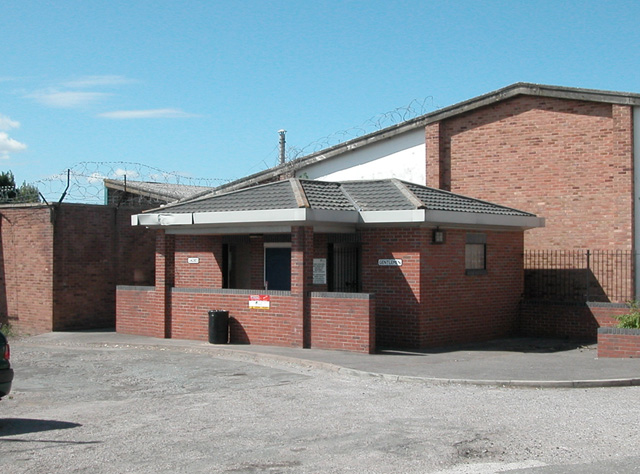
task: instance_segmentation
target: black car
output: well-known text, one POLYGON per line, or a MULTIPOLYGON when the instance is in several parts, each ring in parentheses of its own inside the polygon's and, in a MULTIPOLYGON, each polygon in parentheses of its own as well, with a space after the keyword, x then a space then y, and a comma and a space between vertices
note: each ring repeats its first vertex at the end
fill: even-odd
POLYGON ((10 356, 10 346, 5 336, 0 331, 0 399, 10 393, 13 377, 14 374, 9 362, 10 356))

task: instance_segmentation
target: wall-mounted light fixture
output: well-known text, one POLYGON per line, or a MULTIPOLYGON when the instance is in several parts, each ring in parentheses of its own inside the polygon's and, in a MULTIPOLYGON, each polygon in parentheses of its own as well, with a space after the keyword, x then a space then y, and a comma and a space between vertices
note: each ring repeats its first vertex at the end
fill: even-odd
POLYGON ((433 229, 432 238, 432 243, 437 244, 443 244, 445 241, 445 232, 437 227, 434 231, 433 229))

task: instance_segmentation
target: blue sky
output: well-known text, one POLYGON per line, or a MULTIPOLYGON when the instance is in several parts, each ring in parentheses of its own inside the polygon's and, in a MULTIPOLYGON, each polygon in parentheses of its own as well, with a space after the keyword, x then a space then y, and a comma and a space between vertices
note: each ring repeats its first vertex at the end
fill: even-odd
POLYGON ((361 130, 374 131, 376 125, 388 126, 399 116, 387 113, 410 106, 409 114, 424 113, 521 81, 574 87, 639 92, 640 1, 328 1, 82 0, 10 0, 3 2, 0 74, 0 170, 12 170, 17 180, 37 183, 46 194, 52 177, 69 168, 81 176, 112 177, 126 170, 130 179, 149 179, 151 170, 176 171, 189 177, 210 179, 212 185, 254 173, 277 164, 278 129, 286 129, 290 156, 355 137, 361 130))

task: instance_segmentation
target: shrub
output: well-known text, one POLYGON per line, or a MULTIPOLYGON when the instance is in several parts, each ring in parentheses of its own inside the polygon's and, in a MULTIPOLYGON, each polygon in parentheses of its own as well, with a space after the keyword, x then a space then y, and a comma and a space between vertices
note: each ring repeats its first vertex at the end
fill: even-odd
POLYGON ((630 310, 628 313, 621 315, 615 317, 619 322, 617 327, 621 328, 634 329, 640 329, 640 301, 634 300, 628 302, 630 310))

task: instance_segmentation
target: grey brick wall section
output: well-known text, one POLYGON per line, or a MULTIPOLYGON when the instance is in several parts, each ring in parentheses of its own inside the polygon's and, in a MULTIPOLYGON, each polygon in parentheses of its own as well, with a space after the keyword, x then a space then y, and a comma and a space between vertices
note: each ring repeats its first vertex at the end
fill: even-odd
POLYGON ((629 335, 635 335, 640 336, 640 329, 617 328, 606 327, 598 329, 598 334, 608 334, 629 335))
POLYGON ((312 292, 310 297, 321 298, 331 298, 354 299, 363 299, 368 300, 374 298, 374 294, 360 293, 350 293, 328 292, 312 292))
POLYGON ((179 293, 211 294, 236 295, 254 295, 258 294, 274 296, 291 296, 291 291, 268 290, 235 289, 220 289, 198 288, 172 288, 172 292, 179 293))
POLYGON ((593 307, 614 308, 626 308, 630 307, 627 304, 623 303, 616 303, 596 302, 588 302, 587 305, 589 307, 593 307))
POLYGON ((129 291, 155 291, 155 286, 142 286, 122 285, 118 285, 116 290, 129 291))

